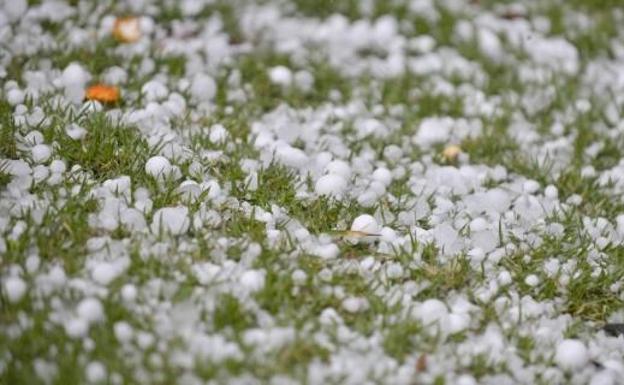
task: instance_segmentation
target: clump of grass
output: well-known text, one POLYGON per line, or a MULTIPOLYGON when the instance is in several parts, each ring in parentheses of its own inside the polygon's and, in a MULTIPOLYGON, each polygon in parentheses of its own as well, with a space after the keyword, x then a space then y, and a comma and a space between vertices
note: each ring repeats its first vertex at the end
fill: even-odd
POLYGON ((47 142, 56 142, 59 146, 58 151, 68 163, 69 169, 74 165, 78 165, 92 174, 93 178, 98 181, 123 175, 144 176, 143 167, 151 152, 146 141, 133 127, 125 125, 118 121, 114 121, 102 112, 92 114, 73 116, 68 111, 62 111, 48 115, 52 118, 49 124, 40 128, 47 142), (81 140, 75 140, 69 137, 65 132, 67 125, 74 122, 87 130, 86 136, 81 140))

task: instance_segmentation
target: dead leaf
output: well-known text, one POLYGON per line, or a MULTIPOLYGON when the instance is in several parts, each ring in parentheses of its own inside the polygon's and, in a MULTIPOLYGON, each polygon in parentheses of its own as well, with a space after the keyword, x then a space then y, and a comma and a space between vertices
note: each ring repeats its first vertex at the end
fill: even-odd
POLYGON ((110 104, 118 102, 120 98, 120 93, 119 88, 115 86, 111 86, 103 84, 97 84, 87 88, 85 95, 85 99, 98 101, 102 103, 110 104))

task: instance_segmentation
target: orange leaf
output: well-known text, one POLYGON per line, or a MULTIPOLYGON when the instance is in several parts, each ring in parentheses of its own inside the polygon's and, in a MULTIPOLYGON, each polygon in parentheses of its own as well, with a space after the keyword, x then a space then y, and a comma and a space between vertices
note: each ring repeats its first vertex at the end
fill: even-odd
POLYGON ((86 99, 90 100, 94 100, 98 101, 102 103, 116 103, 120 98, 120 92, 118 87, 114 86, 110 86, 103 84, 98 84, 88 87, 85 94, 86 99))

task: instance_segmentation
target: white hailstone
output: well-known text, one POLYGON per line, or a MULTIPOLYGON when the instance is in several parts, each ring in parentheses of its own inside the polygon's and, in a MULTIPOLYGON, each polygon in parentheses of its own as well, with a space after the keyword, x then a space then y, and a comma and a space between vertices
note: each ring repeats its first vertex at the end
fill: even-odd
POLYGON ((48 178, 49 174, 49 170, 46 166, 42 165, 38 165, 33 168, 33 177, 36 182, 40 182, 48 178))
POLYGON ((318 179, 315 185, 315 193, 319 195, 323 195, 336 197, 340 197, 345 191, 347 187, 347 183, 345 179, 340 175, 334 174, 327 174, 318 179))
POLYGON ((488 225, 487 221, 483 218, 481 217, 477 217, 470 222, 470 230, 473 232, 478 232, 483 231, 487 229, 488 225))
POLYGON ((624 362, 621 361, 616 358, 612 359, 608 359, 601 362, 604 367, 608 372, 618 376, 621 378, 624 374, 624 362))
POLYGON ((390 243, 395 241, 397 239, 397 235, 395 230, 391 228, 387 227, 383 227, 380 232, 382 241, 390 243))
POLYGON ((225 143, 228 138, 228 132, 224 126, 220 124, 216 124, 212 126, 210 130, 209 139, 212 143, 216 144, 225 143))
POLYGON ((448 315, 448 311, 447 307, 444 303, 439 300, 435 299, 428 299, 419 306, 417 315, 420 320, 425 324, 429 324, 442 322, 446 319, 448 315))
POLYGON ((265 277, 263 273, 257 270, 247 270, 241 275, 240 280, 240 284, 244 287, 251 292, 256 292, 260 290, 264 287, 265 283, 265 277))
POLYGON ((214 79, 210 76, 206 74, 201 73, 197 73, 193 78, 190 88, 190 92, 192 97, 198 102, 204 101, 208 101, 212 100, 216 96, 217 90, 217 84, 214 79))
POLYGON ((4 285, 4 291, 10 303, 16 303, 21 300, 25 293, 26 293, 27 287, 26 283, 20 278, 15 276, 11 276, 5 280, 4 285))
POLYGON ((128 76, 126 70, 118 66, 114 66, 109 68, 104 72, 103 77, 104 82, 108 84, 115 85, 119 85, 127 82, 128 76))
POLYGON ((35 163, 44 163, 49 160, 52 154, 52 150, 50 146, 43 144, 38 144, 31 148, 31 150, 32 158, 35 163))
POLYGON ((604 371, 596 373, 591 377, 589 384, 590 385, 616 385, 615 378, 614 379, 615 374, 611 371, 604 371))
POLYGON ((83 318, 79 317, 74 317, 65 321, 63 325, 65 333, 68 337, 76 339, 77 338, 82 338, 88 335, 89 328, 89 324, 87 320, 83 318))
POLYGON ((176 190, 181 195, 183 199, 196 199, 201 193, 202 189, 198 183, 192 180, 184 180, 176 190))
POLYGON ((247 190, 252 191, 257 191, 258 187, 258 174, 256 171, 252 171, 245 177, 244 184, 247 190))
POLYGON ((140 18, 140 27, 141 31, 145 34, 149 34, 153 32, 154 31, 155 23, 153 19, 148 16, 144 16, 140 18))
POLYGON ((32 171, 29 165, 25 161, 21 160, 10 160, 3 162, 3 165, 6 165, 6 172, 14 176, 25 176, 29 175, 32 171))
POLYGON ((488 29, 479 29, 477 37, 480 51, 486 56, 495 61, 500 60, 504 52, 501 44, 500 40, 496 34, 488 29))
POLYGON ((434 118, 425 118, 420 124, 418 131, 413 140, 415 144, 427 147, 437 143, 447 142, 452 128, 452 120, 448 119, 434 118))
POLYGON ((76 310, 79 317, 85 320, 90 323, 99 321, 104 318, 104 311, 101 303, 98 299, 94 298, 84 298, 78 305, 76 310))
POLYGON ((580 205, 583 201, 583 197, 577 194, 573 194, 569 196, 566 202, 571 205, 573 206, 577 206, 580 205))
POLYGON ((130 324, 124 321, 120 321, 115 323, 113 328, 116 339, 121 343, 125 343, 130 341, 133 336, 133 329, 130 324))
POLYGON ((468 374, 464 374, 460 376, 459 376, 455 382, 453 383, 456 385, 477 385, 477 382, 474 377, 468 374))
POLYGON ((65 97, 71 102, 77 104, 81 103, 84 98, 85 92, 84 88, 90 77, 89 73, 78 63, 70 63, 64 70, 61 76, 61 82, 63 85, 65 92, 65 97))
POLYGON ((94 267, 92 271, 92 277, 94 281, 101 285, 106 286, 116 278, 120 274, 120 269, 116 268, 112 263, 105 262, 101 262, 94 267))
POLYGON ((314 84, 314 76, 310 72, 306 71, 296 71, 294 78, 294 82, 298 88, 304 91, 309 91, 313 88, 314 84))
POLYGON ((368 214, 364 214, 359 216, 355 218, 351 226, 351 231, 355 231, 370 234, 377 234, 380 232, 380 228, 375 218, 368 214))
POLYGON ((511 275, 507 270, 503 270, 498 274, 497 279, 498 283, 502 286, 505 286, 511 284, 512 280, 512 276, 511 275))
POLYGON ((58 174, 62 173, 66 171, 66 165, 64 161, 60 160, 56 159, 58 160, 54 160, 51 162, 49 167, 51 172, 54 173, 58 174))
POLYGON ((342 306, 344 310, 350 313, 356 313, 362 310, 366 310, 368 306, 366 299, 357 297, 348 297, 342 301, 342 306))
POLYGON ((372 178, 375 180, 381 183, 386 187, 387 187, 391 184, 392 180, 392 174, 387 168, 381 167, 373 171, 372 178))
POLYGON ((55 363, 41 359, 42 358, 38 358, 33 361, 33 365, 34 371, 38 378, 44 383, 49 383, 51 378, 55 378, 58 374, 58 369, 55 363))
POLYGON ((453 254, 460 251, 462 246, 461 242, 462 240, 457 230, 453 228, 452 224, 445 222, 441 224, 436 226, 432 230, 432 234, 435 242, 441 249, 446 254, 453 254))
POLYGON ((315 158, 314 161, 315 165, 319 167, 319 169, 323 169, 331 162, 333 155, 327 151, 323 151, 316 154, 314 158, 315 158))
POLYGON ((298 285, 302 285, 306 283, 307 277, 307 275, 304 270, 298 269, 291 274, 291 278, 292 278, 294 284, 298 285))
POLYGON ((529 194, 533 194, 539 190, 540 186, 538 182, 534 180, 528 180, 523 183, 523 190, 524 192, 529 194))
POLYGON ((168 88, 160 82, 156 80, 151 80, 143 85, 141 89, 141 93, 145 96, 145 98, 148 102, 152 101, 156 101, 164 99, 168 96, 169 92, 168 88))
POLYGON ((122 288, 120 292, 122 300, 125 302, 132 302, 136 299, 137 295, 137 290, 135 286, 131 284, 125 284, 122 288))
POLYGON ((308 156, 301 150, 297 148, 292 147, 288 145, 282 145, 277 149, 276 154, 276 158, 283 164, 290 167, 299 168, 305 166, 308 162, 308 156))
POLYGON ((564 134, 565 132, 565 126, 560 122, 555 122, 551 127, 551 133, 556 136, 560 136, 564 134))
POLYGON ((28 4, 26 0, 13 0, 4 2, 3 3, 4 12, 10 21, 18 21, 27 10, 28 8, 28 4))
POLYGON ((85 370, 85 374, 87 381, 91 383, 95 383, 102 382, 106 380, 107 372, 105 366, 100 362, 96 361, 92 361, 87 365, 85 370))
POLYGON ((481 248, 476 247, 468 251, 467 256, 470 257, 471 263, 475 264, 479 264, 484 260, 486 256, 484 252, 481 248))
POLYGON ((269 71, 269 77, 272 83, 284 86, 290 86, 293 80, 293 76, 292 71, 288 68, 282 65, 271 68, 269 71))
POLYGON ((31 130, 24 138, 25 142, 29 143, 31 145, 43 144, 44 142, 44 137, 42 133, 36 130, 31 130))
POLYGON ((358 204, 364 207, 371 207, 377 203, 379 197, 378 194, 371 190, 366 190, 366 191, 360 194, 357 198, 357 200, 358 204))
POLYGON ((71 63, 64 69, 60 79, 65 87, 76 85, 83 86, 89 79, 89 75, 81 65, 77 63, 71 63))
POLYGON ((448 332, 452 334, 460 332, 465 330, 469 327, 470 323, 470 317, 466 314, 460 314, 450 313, 447 318, 447 322, 448 332))
POLYGON ((175 207, 167 207, 159 209, 155 212, 151 226, 152 232, 157 233, 162 229, 164 231, 173 235, 180 235, 185 233, 188 231, 190 224, 190 219, 188 213, 189 211, 187 207, 181 206, 177 206, 175 207))
POLYGON ((65 130, 66 134, 71 138, 75 140, 79 140, 85 137, 87 133, 87 130, 77 125, 72 123, 65 130))
POLYGON ((9 90, 6 95, 6 99, 8 103, 12 106, 15 106, 22 103, 24 101, 25 95, 23 91, 17 88, 16 88, 9 90))
POLYGON ((221 188, 217 181, 213 180, 209 180, 201 183, 200 186, 202 189, 202 191, 208 191, 208 193, 207 197, 211 199, 218 198, 221 194, 221 188))
POLYGON ((369 191, 371 191, 377 195, 378 196, 382 196, 385 194, 386 190, 385 186, 381 182, 375 181, 374 181, 370 183, 369 187, 369 191))
POLYGON ((545 188, 544 193, 545 197, 549 199, 556 199, 558 196, 558 190, 555 186, 551 185, 550 185, 545 188))
POLYGON ((595 177, 597 173, 594 167, 590 165, 586 166, 581 169, 581 176, 584 178, 591 178, 595 177))
POLYGON ((54 173, 50 175, 50 176, 46 181, 47 184, 51 186, 55 186, 59 184, 63 181, 63 176, 59 174, 54 173))
POLYGON ((586 365, 589 360, 589 355, 588 350, 583 342, 573 339, 565 339, 557 345, 554 359, 558 366, 565 370, 572 370, 579 369, 586 365))
POLYGON ((146 228, 147 224, 143 214, 140 210, 133 208, 128 208, 121 211, 120 214, 119 221, 128 229, 132 231, 140 231, 146 228))
POLYGON ((401 278, 402 277, 404 272, 403 268, 400 263, 390 263, 386 268, 386 273, 388 278, 393 279, 401 278))
POLYGON ((525 283, 530 286, 533 287, 537 286, 539 283, 539 278, 534 274, 530 274, 532 275, 528 275, 525 279, 525 283))
POLYGON ((368 271, 373 269, 377 264, 377 263, 374 257, 370 256, 365 258, 360 262, 360 268, 364 271, 368 271))
POLYGON ((311 254, 312 254, 324 259, 333 259, 338 256, 340 251, 337 245, 332 243, 328 243, 330 244, 319 245, 315 247, 311 250, 311 254))
POLYGON ((351 177, 351 172, 352 174, 351 168, 347 162, 340 160, 336 160, 329 162, 325 168, 325 172, 329 174, 334 174, 342 176, 347 182, 351 177))
POLYGON ((40 258, 36 255, 30 255, 26 260, 25 266, 28 273, 32 274, 36 272, 39 269, 41 262, 40 258))
POLYGON ((150 175, 155 178, 164 178, 171 174, 172 170, 172 166, 168 159, 162 156, 153 156, 146 162, 145 169, 146 173, 150 175))

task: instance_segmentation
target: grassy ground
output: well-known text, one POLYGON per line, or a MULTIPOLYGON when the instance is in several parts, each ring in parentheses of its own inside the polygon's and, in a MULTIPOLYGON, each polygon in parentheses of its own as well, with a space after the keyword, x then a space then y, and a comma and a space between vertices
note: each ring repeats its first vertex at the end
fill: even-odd
MULTIPOLYGON (((412 11, 404 1, 373 1, 369 11, 355 1, 293 1, 281 8, 288 16, 321 20, 339 12, 351 21, 391 15, 399 20, 401 36, 430 35, 436 43, 435 53, 447 49, 476 68, 476 74, 418 74, 416 70, 385 78, 366 73, 354 75, 311 49, 304 59, 275 50, 262 36, 247 36, 241 26, 244 3, 216 1, 189 18, 174 2, 159 2, 151 14, 161 34, 173 33, 181 19, 195 24, 218 18, 230 43, 255 43, 248 52, 235 56, 212 72, 219 90, 208 109, 195 108, 187 91, 187 112, 152 125, 116 118, 113 109, 124 113, 146 107, 140 89, 159 73, 172 89, 186 75, 197 56, 162 52, 155 37, 144 53, 129 53, 109 36, 75 49, 66 44, 75 27, 95 28, 85 10, 64 20, 40 22, 40 33, 55 43, 31 53, 12 48, 4 63, 6 78, 26 88, 29 71, 63 68, 78 61, 97 81, 110 67, 119 66, 128 71, 122 101, 99 112, 78 111, 55 103, 62 91, 51 88, 23 102, 30 114, 40 110, 42 118, 22 124, 5 96, 0 102, 0 159, 23 159, 34 168, 26 134, 36 129, 66 167, 60 179, 46 178, 20 181, 5 166, 0 173, 2 225, 0 277, 21 276, 29 288, 22 300, 10 301, 6 286, 0 298, 0 384, 77 384, 89 382, 89 365, 99 361, 107 369, 101 383, 253 383, 276 383, 279 374, 297 383, 319 383, 312 372, 328 373, 323 383, 357 383, 356 375, 328 369, 332 365, 357 373, 342 353, 363 364, 385 363, 378 373, 366 372, 367 383, 401 383, 407 375, 413 383, 454 384, 463 373, 488 384, 504 377, 516 383, 587 383, 597 369, 561 373, 553 380, 547 369, 555 366, 553 344, 540 340, 537 330, 551 321, 564 326, 559 335, 598 344, 601 326, 623 310, 624 247, 617 237, 600 239, 587 230, 600 218, 613 228, 624 207, 621 188, 600 182, 603 175, 619 164, 624 149, 618 121, 608 118, 608 108, 621 108, 621 96, 605 93, 585 77, 588 66, 610 61, 617 64, 623 11, 618 1, 533 1, 517 16, 498 1, 469 1, 457 9, 439 4, 435 21, 412 11), (437 191, 426 197, 412 187, 422 175, 410 174, 418 161, 427 168, 471 165, 506 169, 506 177, 485 181, 478 189, 506 188, 529 179, 558 188, 558 202, 580 201, 541 217, 529 231, 539 242, 499 227, 499 256, 477 264, 467 248, 447 256, 435 242, 418 241, 415 228, 432 231, 436 225, 437 191), (313 194, 315 179, 277 161, 267 162, 257 169, 257 188, 250 185, 243 161, 267 156, 255 144, 254 123, 272 124, 268 114, 289 106, 293 124, 354 100, 362 104, 362 116, 373 116, 395 128, 385 137, 358 135, 357 114, 323 120, 323 131, 335 123, 351 164, 364 153, 373 154, 375 165, 404 170, 373 205, 364 205, 356 195, 338 199, 313 194), (459 39, 454 32, 461 20, 474 20, 475 15, 489 15, 505 21, 550 24, 548 35, 567 39, 578 50, 578 71, 572 74, 553 69, 544 81, 529 82, 520 78, 520 66, 537 71, 534 61, 501 37, 505 58, 497 61, 480 51, 477 39, 459 39), (191 217, 211 217, 180 236, 96 225, 105 200, 98 193, 105 181, 125 175, 132 179, 131 193, 145 192, 154 207, 143 216, 148 225, 158 208, 185 205, 191 217), (425 118, 439 116, 479 120, 482 130, 457 141, 463 152, 461 160, 446 160, 439 154, 448 142, 425 147, 412 144, 416 129, 425 118), (471 304, 469 327, 454 333, 438 332, 413 314, 420 303, 435 297, 451 307, 460 297, 471 304), (349 228, 354 217, 368 212, 409 241, 385 251, 376 244, 350 244, 335 233, 349 228), (172 157, 183 178, 159 182, 146 173, 145 164, 151 156, 168 153, 168 144, 155 142, 159 131, 175 135, 175 143, 186 150, 172 157), (198 278, 197 269, 207 263, 230 267, 233 277, 250 268, 263 272, 264 284, 257 291, 241 292, 236 277, 208 283, 198 278), (105 316, 79 338, 68 336, 67 323, 85 297, 99 297, 105 316), (268 73, 277 65, 308 71, 316 80, 310 91, 275 84, 268 73), (315 238, 331 238, 340 251, 337 259, 323 259, 301 246, 300 226, 315 238), (108 284, 94 284, 92 264, 127 257, 128 267, 108 284), (210 189, 190 201, 178 189, 180 179, 217 182, 223 194, 212 199, 210 189), (492 359, 485 350, 456 355, 472 346, 485 346, 493 328, 503 343, 502 360, 492 359), (430 202, 431 211, 413 224, 400 219, 420 201, 430 202), (468 97, 438 93, 440 83, 469 87, 468 97), (227 128, 229 139, 221 143, 211 140, 209 127, 218 122, 227 128), (476 95, 499 102, 493 114, 478 113, 476 95), (72 140, 64 130, 73 123, 88 130, 83 140, 72 140), (502 271, 510 274, 511 282, 483 295, 502 271), (347 298, 363 299, 366 308, 352 313, 342 305, 347 298), (545 159, 540 150, 562 137, 565 145, 545 159), (128 342, 118 336, 120 321, 132 327, 134 338, 128 342), (379 271, 361 272, 358 267, 367 257, 379 264, 379 271), (253 331, 273 331, 264 343, 253 343, 253 331), (401 159, 391 159, 384 150, 393 145, 403 150, 401 159), (543 266, 552 259, 564 267, 550 274, 543 266), (522 103, 547 94, 547 102, 536 107, 522 103), (275 216, 271 227, 258 219, 263 210, 275 216), (235 90, 243 89, 246 101, 231 101, 235 90), (581 16, 590 22, 584 30, 573 25, 581 16), (563 133, 553 134, 552 125, 563 120, 563 133), (518 377, 528 368, 534 368, 529 381, 518 377), (591 109, 578 109, 579 99, 591 102, 591 109), (397 276, 386 272, 394 264, 403 271, 397 276), (228 83, 234 74, 240 77, 240 87, 228 83), (127 299, 130 286, 137 290, 136 299, 127 299), (330 308, 341 321, 328 322, 330 308), (153 69, 145 70, 144 58, 152 59, 153 69), (521 312, 515 321, 508 309, 521 312), (548 233, 554 223, 562 232, 548 233)), ((112 2, 96 6, 93 16, 130 14, 130 4, 112 2)), ((303 140, 291 144, 311 155, 331 145, 303 140)), ((621 359, 621 347, 592 352, 594 360, 621 359)), ((463 194, 444 196, 461 218, 463 194)), ((36 35, 17 21, 10 25, 15 34, 36 35)), ((470 240, 469 217, 458 234, 470 240)), ((359 53, 363 59, 380 55, 373 50, 359 53)), ((513 216, 522 209, 510 207, 513 216)))

